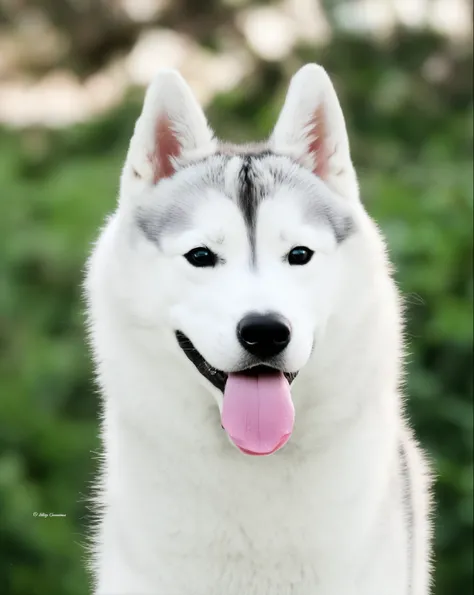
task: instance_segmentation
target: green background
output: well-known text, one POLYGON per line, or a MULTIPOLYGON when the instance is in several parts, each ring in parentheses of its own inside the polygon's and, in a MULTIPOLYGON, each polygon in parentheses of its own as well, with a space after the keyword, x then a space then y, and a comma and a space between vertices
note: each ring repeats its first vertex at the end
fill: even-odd
MULTIPOLYGON (((473 593, 473 562, 472 263, 472 222, 473 190, 472 167, 472 56, 431 31, 398 29, 386 43, 336 30, 329 46, 298 46, 287 59, 273 63, 255 57, 255 71, 236 89, 213 98, 207 114, 217 134, 233 141, 259 139, 268 134, 279 110, 291 72, 306 61, 320 61, 332 75, 345 112, 365 204, 386 235, 399 286, 405 298, 408 342, 406 391, 410 416, 436 471, 436 595, 468 595, 473 593), (432 55, 443 56, 449 65, 448 76, 433 83, 423 74, 423 65, 432 55)), ((12 595, 81 595, 88 592, 84 543, 91 516, 88 499, 100 452, 97 417, 98 405, 89 356, 84 341, 84 318, 80 287, 85 260, 105 214, 114 208, 119 172, 144 91, 133 88, 120 108, 86 123, 55 131, 40 127, 17 130, 0 128, 0 593, 12 595), (33 518, 33 511, 64 512, 67 517, 50 519, 33 518)), ((138 32, 131 30, 123 40, 92 55, 71 52, 65 64, 80 73, 97 69, 104 57, 131 43, 138 32)), ((212 51, 219 51, 212 27, 200 19, 195 38, 212 51)), ((204 17, 222 19, 223 4, 208 2, 204 17)), ((181 8, 193 23, 193 2, 181 2, 181 8)), ((177 29, 180 17, 171 12, 177 29)))

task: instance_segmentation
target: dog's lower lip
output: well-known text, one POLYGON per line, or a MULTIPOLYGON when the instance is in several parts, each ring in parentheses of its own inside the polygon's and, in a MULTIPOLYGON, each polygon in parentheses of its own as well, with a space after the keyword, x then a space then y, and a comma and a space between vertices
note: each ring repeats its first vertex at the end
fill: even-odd
MULTIPOLYGON (((201 355, 187 336, 183 332, 178 330, 175 333, 178 343, 184 353, 200 373, 203 376, 214 386, 222 392, 224 392, 226 382, 228 377, 228 373, 217 369, 210 365, 201 355)), ((263 364, 259 364, 240 370, 235 370, 233 373, 252 375, 277 373, 281 370, 263 364)), ((294 379, 298 373, 288 373, 284 372, 285 376, 290 384, 294 379)))

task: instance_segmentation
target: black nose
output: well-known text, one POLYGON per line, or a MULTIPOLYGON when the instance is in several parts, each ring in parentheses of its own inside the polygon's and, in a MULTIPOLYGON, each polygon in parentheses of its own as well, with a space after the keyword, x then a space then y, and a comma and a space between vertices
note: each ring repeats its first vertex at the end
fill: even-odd
POLYGON ((278 354, 286 348, 290 341, 290 335, 291 333, 289 325, 283 318, 275 314, 268 314, 264 315, 252 313, 245 316, 239 323, 237 329, 237 333, 240 344, 250 353, 262 359, 269 358, 278 354))

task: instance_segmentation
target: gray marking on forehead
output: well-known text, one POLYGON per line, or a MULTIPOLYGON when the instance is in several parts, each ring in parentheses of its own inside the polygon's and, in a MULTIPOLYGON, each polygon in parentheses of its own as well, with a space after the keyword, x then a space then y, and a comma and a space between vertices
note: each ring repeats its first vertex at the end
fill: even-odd
POLYGON ((238 205, 241 210, 246 225, 251 251, 251 261, 255 262, 255 245, 256 239, 255 237, 257 210, 260 197, 255 183, 255 174, 252 170, 251 156, 244 157, 240 171, 238 175, 238 182, 239 186, 237 195, 238 205))
POLYGON ((212 189, 217 190, 224 199, 235 201, 241 212, 247 229, 251 251, 251 261, 255 265, 256 257, 256 236, 257 214, 259 206, 263 200, 271 198, 276 190, 282 186, 299 191, 300 198, 295 201, 302 210, 305 220, 308 224, 327 224, 333 231, 337 242, 341 243, 355 231, 355 225, 348 206, 343 199, 335 196, 319 178, 287 156, 274 154, 264 145, 243 147, 239 146, 224 145, 219 148, 217 153, 187 164, 175 174, 168 194, 165 186, 155 189, 156 196, 152 196, 147 205, 138 207, 136 211, 136 222, 139 228, 149 240, 159 245, 164 234, 181 232, 191 228, 194 210, 207 195, 207 190, 212 189), (229 162, 237 157, 241 158, 242 162, 235 181, 235 192, 233 197, 226 194, 226 175, 229 162))
POLYGON ((173 180, 166 181, 151 190, 146 203, 138 206, 135 211, 136 224, 148 240, 160 246, 160 240, 166 234, 178 234, 191 228, 193 214, 198 205, 208 198, 208 190, 211 188, 224 191, 225 165, 222 159, 215 158, 211 167, 203 161, 187 166, 176 173, 173 180))
POLYGON ((239 154, 239 147, 228 148, 222 158, 223 174, 232 156, 239 155, 243 158, 237 181, 237 203, 242 213, 247 228, 250 243, 252 264, 256 259, 256 230, 258 209, 263 200, 270 199, 278 188, 285 186, 289 189, 297 190, 300 198, 295 201, 299 208, 303 208, 303 213, 306 223, 318 226, 322 223, 328 225, 333 231, 336 240, 339 245, 355 231, 355 223, 350 211, 350 206, 344 199, 337 196, 328 188, 324 182, 308 170, 288 157, 275 154, 262 145, 258 147, 247 147, 239 154))
POLYGON ((321 179, 305 168, 283 157, 283 160, 272 160, 270 170, 277 186, 286 185, 299 191, 301 195, 299 202, 303 202, 304 214, 306 223, 318 225, 322 223, 329 225, 332 229, 338 245, 346 239, 355 231, 355 223, 350 211, 349 203, 332 192, 321 179))
POLYGON ((238 182, 237 203, 242 213, 247 229, 250 244, 251 254, 251 262, 254 266, 256 259, 256 238, 257 212, 260 204, 269 194, 274 185, 274 178, 268 176, 264 163, 267 157, 271 156, 272 152, 262 147, 255 152, 250 150, 244 154, 241 167, 238 176, 238 182))
POLYGON ((205 186, 220 190, 224 196, 235 201, 241 212, 247 229, 251 252, 251 261, 255 262, 255 246, 256 224, 258 206, 268 193, 268 177, 265 172, 265 168, 261 166, 262 161, 275 154, 263 144, 245 145, 220 144, 215 154, 205 157, 199 161, 189 163, 188 168, 194 165, 205 164, 202 181, 205 186), (235 186, 230 196, 226 192, 226 174, 229 163, 236 158, 241 159, 241 165, 234 182, 235 186))
POLYGON ((310 197, 306 200, 305 209, 305 215, 309 224, 320 224, 322 220, 332 228, 337 242, 339 244, 349 237, 355 230, 355 226, 353 218, 347 213, 339 209, 335 208, 329 204, 310 197))
POLYGON ((136 222, 139 228, 144 234, 148 240, 160 246, 161 239, 165 233, 179 233, 191 227, 191 221, 192 209, 187 210, 181 205, 176 205, 172 204, 166 208, 142 207, 138 207, 135 212, 136 222))

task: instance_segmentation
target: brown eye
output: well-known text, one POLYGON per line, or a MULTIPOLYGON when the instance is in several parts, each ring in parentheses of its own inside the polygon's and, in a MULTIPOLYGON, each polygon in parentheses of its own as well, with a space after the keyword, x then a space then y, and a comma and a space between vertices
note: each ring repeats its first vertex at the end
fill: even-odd
POLYGON ((292 249, 289 253, 287 258, 290 265, 304 265, 308 263, 311 259, 314 253, 315 252, 306 247, 302 246, 299 246, 292 249))

